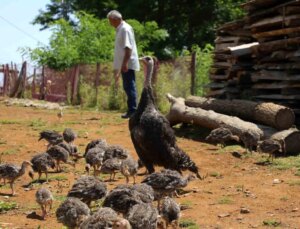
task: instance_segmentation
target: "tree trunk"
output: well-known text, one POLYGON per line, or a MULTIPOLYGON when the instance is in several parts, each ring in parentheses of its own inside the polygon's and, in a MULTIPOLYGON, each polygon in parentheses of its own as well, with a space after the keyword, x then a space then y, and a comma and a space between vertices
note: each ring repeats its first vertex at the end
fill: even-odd
POLYGON ((271 138, 277 140, 283 139, 285 142, 285 149, 286 153, 295 154, 299 154, 300 150, 300 131, 296 128, 290 128, 290 129, 278 132, 272 135, 271 138))
POLYGON ((272 103, 268 103, 264 102, 260 103, 250 101, 242 100, 221 100, 210 98, 198 97, 194 96, 190 96, 185 100, 185 104, 190 107, 198 107, 207 110, 212 110, 216 112, 233 116, 239 117, 245 120, 253 121, 269 126, 273 127, 279 130, 287 129, 294 125, 295 119, 295 115, 292 109, 290 108, 272 103))
POLYGON ((244 121, 239 118, 218 113, 211 110, 205 110, 200 108, 190 107, 185 105, 185 100, 182 98, 176 98, 169 94, 168 93, 167 97, 171 105, 169 113, 166 116, 172 126, 182 122, 186 123, 190 123, 204 127, 210 129, 214 129, 222 126, 230 129, 232 133, 236 135, 241 136, 243 132, 250 132, 254 135, 259 139, 263 139, 267 138, 277 131, 273 128, 261 125, 257 125, 253 123, 244 121))

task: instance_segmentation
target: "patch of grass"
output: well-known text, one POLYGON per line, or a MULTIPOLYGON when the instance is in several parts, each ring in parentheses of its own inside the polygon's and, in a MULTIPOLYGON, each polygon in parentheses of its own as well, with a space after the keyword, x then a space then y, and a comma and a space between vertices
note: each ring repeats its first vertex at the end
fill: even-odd
POLYGON ((72 120, 74 121, 65 121, 64 124, 68 126, 69 125, 82 124, 84 124, 84 122, 76 120, 72 120))
POLYGON ((224 153, 236 151, 240 151, 244 149, 239 145, 229 145, 231 146, 227 146, 223 148, 218 149, 215 153, 221 154, 224 153))
POLYGON ((237 185, 235 186, 236 190, 237 191, 243 191, 244 189, 244 185, 237 185))
POLYGON ((289 181, 286 182, 291 186, 300 186, 300 180, 291 180, 289 181))
POLYGON ((33 130, 39 130, 44 129, 44 126, 45 128, 47 122, 43 120, 40 118, 38 119, 37 119, 30 121, 29 125, 27 126, 32 127, 33 130))
POLYGON ((0 139, 0 145, 8 143, 7 142, 7 141, 3 139, 0 139))
POLYGON ((90 208, 92 212, 96 212, 98 209, 102 207, 104 199, 98 199, 100 200, 93 201, 90 208))
POLYGON ((87 136, 87 131, 85 130, 78 130, 77 135, 78 138, 86 138, 87 136))
POLYGON ((284 202, 285 202, 289 200, 290 199, 286 196, 284 196, 279 199, 284 202))
POLYGON ((217 203, 220 204, 232 204, 233 202, 233 200, 227 196, 222 197, 221 199, 219 199, 217 203))
POLYGON ((4 188, 5 189, 9 189, 10 187, 11 186, 7 183, 8 184, 3 185, 5 184, 0 185, 0 189, 4 188))
POLYGON ((214 171, 212 172, 211 173, 210 171, 209 176, 214 177, 220 177, 221 175, 221 173, 214 171))
POLYGON ((103 131, 101 130, 97 130, 95 133, 95 134, 100 135, 104 134, 103 133, 103 131))
POLYGON ((21 121, 13 120, 0 120, 0 124, 6 125, 17 124, 21 124, 22 122, 21 121))
POLYGON ((189 207, 193 206, 193 202, 189 200, 186 200, 182 202, 181 205, 183 205, 189 207))
POLYGON ((52 180, 61 181, 65 181, 69 179, 65 176, 63 175, 57 175, 55 176, 51 176, 49 179, 49 181, 54 181, 52 180))
POLYGON ((195 229, 199 229, 199 227, 193 220, 189 219, 182 219, 181 221, 180 219, 179 226, 180 228, 195 229))
POLYGON ((9 202, 0 201, 0 212, 3 212, 15 209, 16 207, 17 209, 17 203, 13 201, 9 202))
POLYGON ((68 198, 64 195, 54 195, 54 199, 60 202, 62 202, 66 200, 68 198))
POLYGON ((11 148, 13 149, 9 149, 2 151, 1 155, 12 155, 17 153, 21 150, 19 148, 15 149, 17 148, 11 148))
POLYGON ((101 181, 102 180, 109 179, 110 178, 110 174, 105 174, 101 173, 100 176, 101 181))
POLYGON ((263 225, 268 226, 270 226, 277 227, 281 225, 281 222, 276 220, 271 219, 269 220, 265 220, 263 221, 263 225))
POLYGON ((297 168, 299 172, 300 168, 300 156, 289 156, 291 157, 281 158, 274 159, 273 163, 270 166, 273 168, 280 170, 284 170, 292 168, 297 168))
POLYGON ((300 168, 295 172, 295 176, 300 176, 300 168))

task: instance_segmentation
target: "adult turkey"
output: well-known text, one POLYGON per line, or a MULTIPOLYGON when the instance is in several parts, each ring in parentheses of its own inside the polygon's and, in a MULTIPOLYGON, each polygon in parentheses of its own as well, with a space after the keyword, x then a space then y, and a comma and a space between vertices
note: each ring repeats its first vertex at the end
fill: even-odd
POLYGON ((176 170, 181 173, 182 170, 189 170, 193 172, 201 179, 197 166, 183 150, 178 147, 173 129, 172 129, 168 120, 156 108, 151 85, 151 81, 154 63, 153 58, 147 56, 141 59, 146 69, 146 74, 143 91, 136 111, 129 121, 129 128, 131 135, 132 142, 139 157, 147 169, 149 173, 154 173, 154 165, 162 166, 168 169, 176 170))

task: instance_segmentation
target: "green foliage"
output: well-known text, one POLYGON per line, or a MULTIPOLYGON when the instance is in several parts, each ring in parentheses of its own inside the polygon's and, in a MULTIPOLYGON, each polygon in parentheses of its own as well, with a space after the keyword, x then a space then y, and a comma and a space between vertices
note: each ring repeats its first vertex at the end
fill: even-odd
POLYGON ((203 49, 202 49, 198 46, 197 45, 193 46, 193 51, 197 52, 196 53, 196 68, 195 91, 196 95, 201 96, 205 96, 205 88, 204 88, 209 82, 209 71, 211 66, 213 62, 212 53, 214 49, 212 45, 208 44, 207 43, 203 49))
POLYGON ((232 204, 233 202, 233 200, 227 196, 225 196, 223 197, 218 200, 218 204, 232 204))
MULTIPOLYGON (((53 69, 62 70, 78 64, 88 64, 103 63, 112 60, 115 36, 114 28, 110 25, 107 19, 99 20, 93 16, 84 12, 75 13, 78 20, 76 27, 64 19, 56 20, 53 24, 49 25, 52 31, 52 35, 50 39, 50 46, 43 46, 33 49, 26 47, 21 49, 24 55, 29 56, 31 60, 35 61, 40 65, 46 65, 53 69)), ((152 47, 161 41, 163 41, 167 38, 168 34, 165 30, 159 28, 156 22, 147 22, 143 24, 135 20, 127 20, 134 28, 140 54, 153 54, 152 47)))
POLYGON ((113 28, 109 25, 108 20, 104 19, 105 20, 99 20, 95 18, 91 15, 82 12, 77 14, 78 18, 80 22, 77 27, 76 38, 77 42, 76 46, 79 54, 79 63, 84 64, 89 64, 100 63, 105 62, 112 59, 113 55, 113 50, 112 50, 114 39, 114 32, 113 28))
POLYGON ((273 219, 268 219, 270 220, 265 220, 263 221, 263 225, 277 227, 281 225, 281 222, 273 219))
MULTIPOLYGON (((131 18, 143 23, 148 29, 147 21, 155 21, 159 28, 165 29, 152 34, 150 29, 156 26, 153 22, 149 25, 150 31, 146 30, 142 37, 154 36, 153 42, 144 45, 144 40, 139 40, 141 46, 148 45, 150 51, 160 58, 169 58, 174 55, 186 45, 190 51, 193 44, 197 44, 201 47, 208 43, 213 43, 215 35, 215 29, 222 24, 242 17, 245 14, 239 5, 247 0, 212 0, 208 1, 200 0, 170 0, 158 1, 146 0, 142 1, 138 0, 130 0, 126 1, 120 0, 66 0, 62 2, 57 0, 51 0, 51 3, 46 5, 46 11, 40 11, 38 16, 34 19, 33 23, 42 25, 43 29, 51 27, 52 24, 62 19, 69 22, 73 26, 77 26, 72 15, 81 10, 99 18, 106 18, 107 13, 112 9, 118 9, 122 14, 125 20, 131 18), (167 33, 169 36, 165 40, 160 38, 165 37, 167 33)), ((140 28, 134 28, 138 31, 140 28)))
POLYGON ((114 33, 113 29, 108 23, 107 19, 99 20, 90 15, 82 12, 76 14, 78 21, 77 27, 75 27, 64 19, 56 20, 51 26, 52 33, 49 46, 43 46, 33 49, 26 47, 21 49, 24 55, 29 56, 31 60, 35 61, 40 65, 46 65, 51 68, 58 70, 63 70, 76 64, 93 64, 99 62, 104 62, 112 59, 112 53, 114 38, 114 33))
POLYGON ((45 128, 45 127, 47 123, 43 120, 40 118, 39 119, 35 119, 31 121, 30 120, 29 126, 33 128, 33 130, 40 130, 44 128, 45 128))
POLYGON ((21 124, 21 122, 16 120, 0 120, 0 124, 8 125, 15 124, 21 124))
POLYGON ((193 220, 187 219, 181 219, 179 223, 180 228, 195 229, 199 229, 199 227, 193 220))
POLYGON ((10 202, 8 202, 0 201, 0 212, 3 212, 15 209, 16 207, 17 209, 17 203, 12 201, 10 202))
POLYGON ((18 148, 9 148, 11 149, 7 149, 3 151, 2 151, 1 155, 12 155, 17 153, 21 150, 18 148))
MULTIPOLYGON (((166 98, 166 94, 169 93, 177 97, 187 97, 190 93, 190 84, 191 84, 189 67, 186 63, 186 57, 181 57, 176 59, 173 63, 171 62, 165 62, 160 64, 156 82, 154 82, 153 88, 157 106, 162 113, 168 112, 170 106, 166 98)), ((143 79, 143 77, 140 78, 143 79)), ((142 80, 141 85, 142 85, 142 80)))
POLYGON ((153 47, 161 42, 166 40, 169 35, 167 31, 164 29, 160 29, 155 21, 150 21, 143 23, 143 24, 138 21, 133 19, 126 20, 126 22, 130 24, 133 27, 137 44, 138 52, 141 55, 153 55, 154 51, 153 47))
POLYGON ((52 176, 48 179, 51 181, 65 181, 69 179, 65 176, 63 175, 54 175, 56 176, 52 176))
POLYGON ((289 156, 291 157, 277 158, 275 159, 271 165, 272 167, 273 168, 281 170, 287 170, 285 169, 295 168, 300 170, 300 156, 289 156))

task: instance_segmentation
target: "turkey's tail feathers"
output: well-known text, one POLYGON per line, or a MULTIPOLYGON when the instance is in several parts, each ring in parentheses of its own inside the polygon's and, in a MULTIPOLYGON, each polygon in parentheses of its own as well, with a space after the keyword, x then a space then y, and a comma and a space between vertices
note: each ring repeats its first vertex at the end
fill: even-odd
POLYGON ((179 163, 178 163, 181 170, 188 170, 196 174, 197 178, 201 179, 201 180, 205 178, 203 176, 202 178, 199 172, 199 168, 197 166, 186 153, 181 150, 180 149, 179 158, 179 163))

